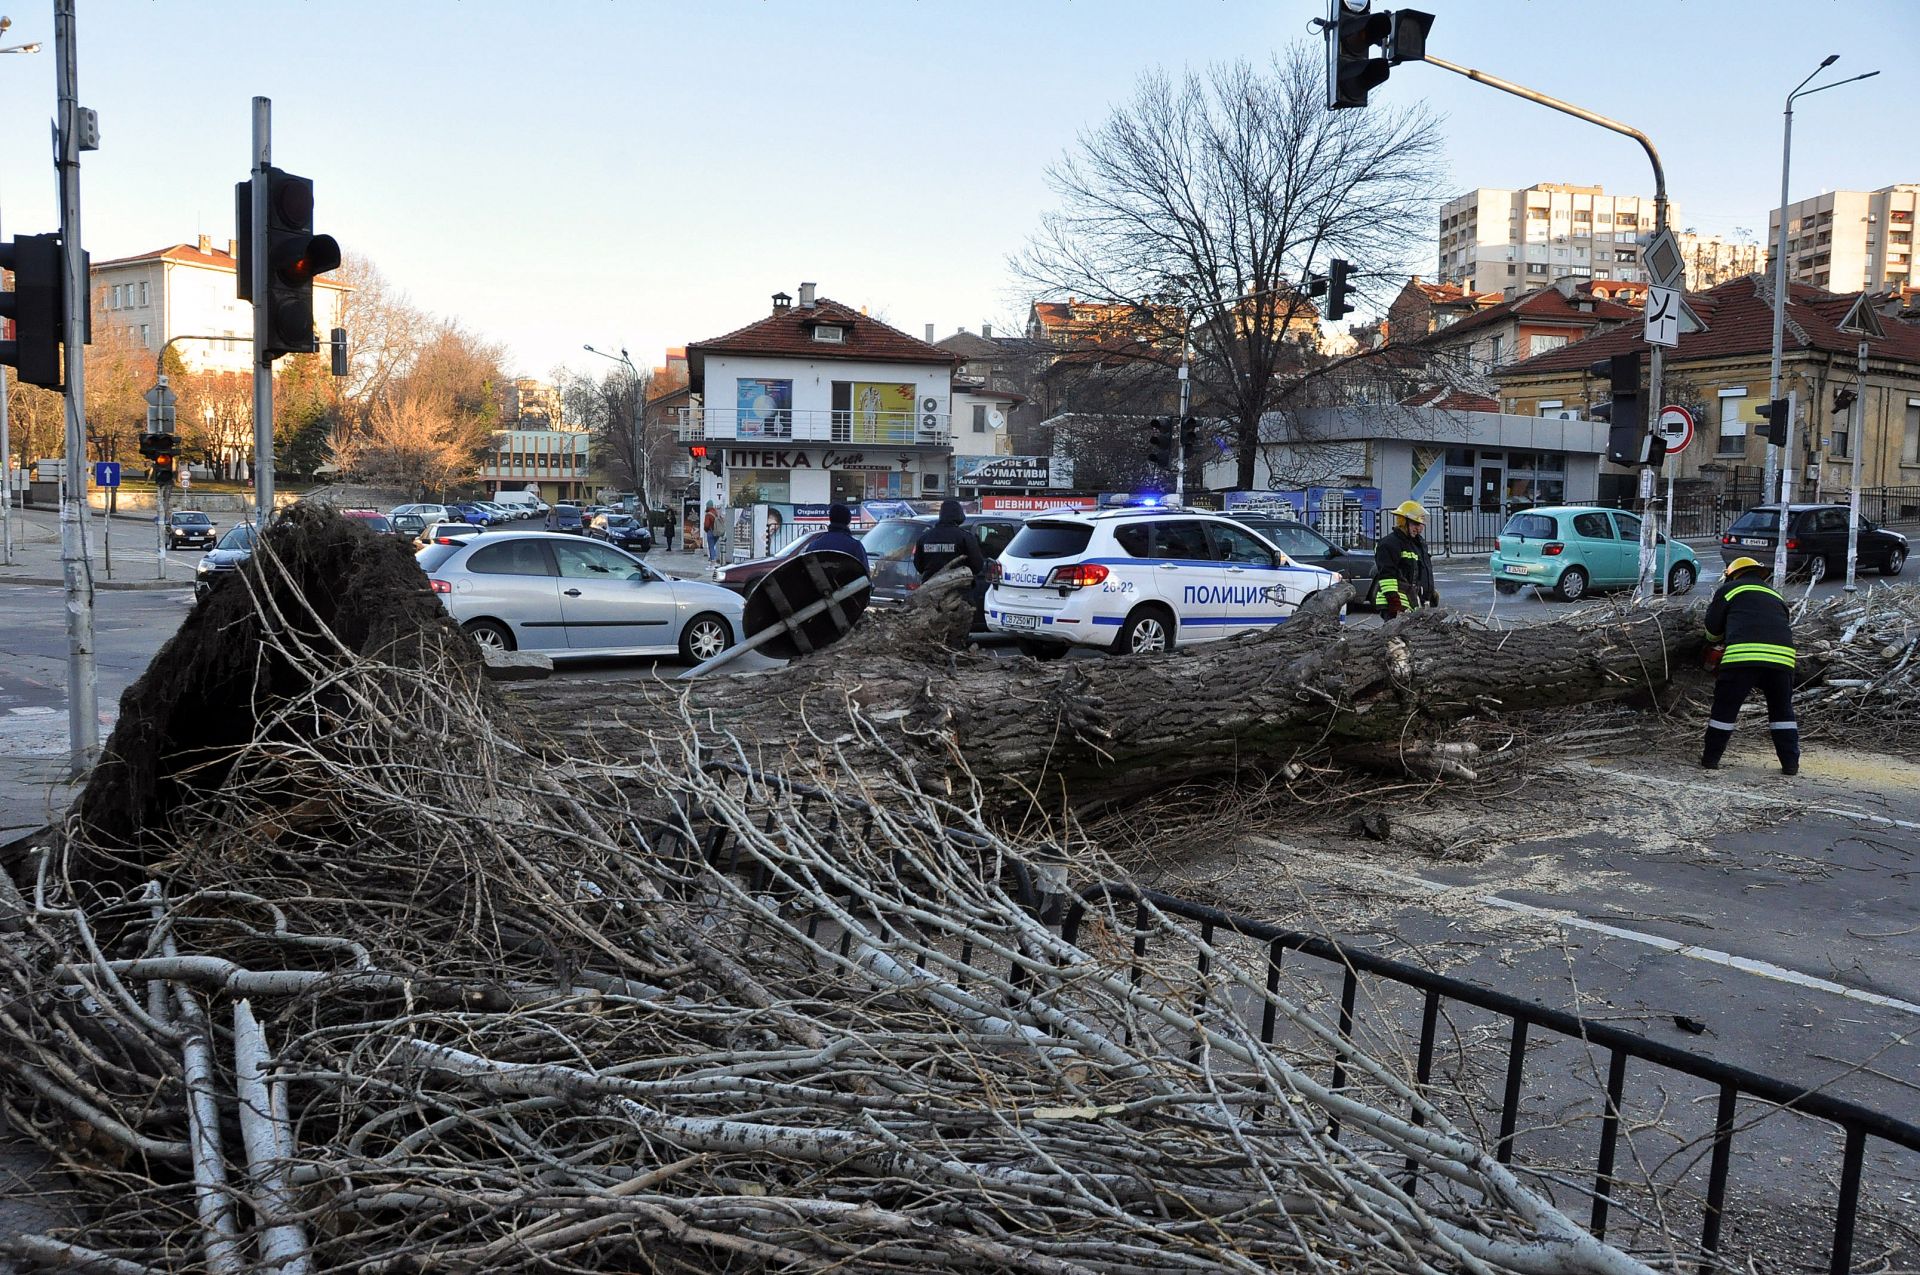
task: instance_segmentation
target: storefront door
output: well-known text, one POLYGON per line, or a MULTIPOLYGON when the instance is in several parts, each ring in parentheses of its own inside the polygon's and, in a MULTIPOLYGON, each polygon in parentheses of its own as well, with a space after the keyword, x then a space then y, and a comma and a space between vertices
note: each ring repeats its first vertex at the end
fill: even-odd
POLYGON ((1476 507, 1483 512, 1497 512, 1502 509, 1504 497, 1504 467, 1497 463, 1489 463, 1483 460, 1479 468, 1479 479, 1476 492, 1476 507))

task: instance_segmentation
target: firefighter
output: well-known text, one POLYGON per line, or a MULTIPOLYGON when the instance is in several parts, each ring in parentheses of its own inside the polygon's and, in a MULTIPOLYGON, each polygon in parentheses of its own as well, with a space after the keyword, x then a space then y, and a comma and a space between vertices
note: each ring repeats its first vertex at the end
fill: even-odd
POLYGON ((1423 538, 1425 510, 1417 501, 1406 500, 1392 511, 1393 531, 1379 539, 1376 550, 1374 602, 1391 620, 1403 611, 1440 604, 1429 554, 1423 538))
POLYGON ((1765 582, 1766 567, 1751 557, 1739 557, 1728 564, 1722 583, 1710 602, 1704 620, 1709 642, 1722 648, 1700 766, 1716 770, 1731 739, 1742 704, 1757 686, 1767 702, 1771 738, 1784 775, 1792 776, 1798 773, 1800 751, 1797 724, 1792 701, 1797 660, 1787 602, 1765 582))

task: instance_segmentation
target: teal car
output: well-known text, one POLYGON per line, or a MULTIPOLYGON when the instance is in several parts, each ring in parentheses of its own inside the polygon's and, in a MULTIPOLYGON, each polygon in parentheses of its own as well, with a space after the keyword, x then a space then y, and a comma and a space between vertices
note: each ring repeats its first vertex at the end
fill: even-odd
MULTIPOLYGON (((1638 515, 1621 510, 1584 506, 1540 507, 1511 516, 1503 528, 1490 563, 1490 576, 1498 593, 1511 594, 1526 586, 1549 590, 1562 600, 1575 601, 1594 589, 1634 586, 1638 575, 1641 520, 1638 515)), ((1693 588, 1701 573, 1698 560, 1692 549, 1657 534, 1654 576, 1669 595, 1685 594, 1693 588)))

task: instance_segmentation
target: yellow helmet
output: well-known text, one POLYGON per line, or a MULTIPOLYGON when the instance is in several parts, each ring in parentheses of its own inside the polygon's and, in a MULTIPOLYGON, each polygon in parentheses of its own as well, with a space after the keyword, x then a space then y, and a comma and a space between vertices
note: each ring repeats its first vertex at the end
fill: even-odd
POLYGON ((1410 499, 1403 502, 1393 510, 1393 517, 1425 525, 1425 508, 1418 502, 1410 499))
POLYGON ((1725 569, 1724 575, 1730 577, 1749 570, 1764 569, 1764 564, 1750 557, 1743 556, 1732 560, 1725 569))

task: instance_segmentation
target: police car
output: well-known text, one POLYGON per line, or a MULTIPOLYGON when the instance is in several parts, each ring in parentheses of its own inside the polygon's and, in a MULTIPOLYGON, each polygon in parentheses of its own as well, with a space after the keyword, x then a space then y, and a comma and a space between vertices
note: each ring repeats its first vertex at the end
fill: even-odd
POLYGON ((1030 517, 989 570, 991 585, 984 603, 988 631, 1014 636, 1023 651, 1039 657, 1057 656, 1073 645, 1104 647, 1119 653, 1151 652, 1225 637, 1282 623, 1310 596, 1341 581, 1340 573, 1295 562, 1248 526, 1227 517, 1173 508, 1157 507, 1043 514, 1030 517))

